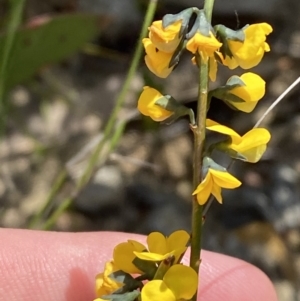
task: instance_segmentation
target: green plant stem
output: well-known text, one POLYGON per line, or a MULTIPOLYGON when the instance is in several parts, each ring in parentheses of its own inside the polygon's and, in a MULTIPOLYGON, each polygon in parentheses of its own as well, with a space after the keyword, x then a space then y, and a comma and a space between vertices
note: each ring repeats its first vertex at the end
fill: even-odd
MULTIPOLYGON (((53 213, 48 219, 43 227, 44 230, 50 229, 57 219, 65 210, 71 206, 73 199, 77 196, 79 191, 89 182, 92 176, 99 157, 102 151, 105 144, 112 134, 115 129, 115 124, 119 113, 121 109, 130 86, 132 79, 136 72, 143 52, 143 48, 142 39, 147 36, 148 28, 152 21, 155 13, 158 0, 149 0, 148 6, 143 25, 141 31, 139 39, 127 74, 126 79, 118 96, 113 110, 108 121, 104 130, 104 134, 103 139, 100 140, 88 162, 87 166, 78 182, 77 181, 76 190, 73 196, 65 199, 61 204, 53 213)), ((122 133, 118 132, 117 135, 120 139, 122 133)), ((123 131, 125 127, 124 125, 121 130, 123 131)), ((114 140, 114 146, 117 142, 114 140)))
MULTIPOLYGON (((208 62, 200 58, 199 83, 196 125, 193 129, 194 137, 193 164, 193 184, 194 190, 198 186, 202 179, 202 166, 205 137, 205 124, 207 111, 208 93, 208 62)), ((202 218, 203 206, 198 204, 196 196, 194 196, 192 202, 193 202, 192 215, 192 227, 191 242, 190 265, 198 274, 199 272, 200 261, 201 255, 202 226, 202 218)), ((204 9, 209 22, 211 19, 212 11, 214 2, 213 0, 205 0, 204 9)), ((192 299, 193 300, 197 300, 197 292, 192 299)))
POLYGON ((150 0, 148 6, 142 29, 140 35, 133 57, 130 67, 127 74, 126 79, 118 97, 114 108, 111 114, 107 124, 104 131, 104 137, 97 146, 93 155, 92 156, 84 173, 78 184, 79 189, 86 184, 90 177, 92 173, 100 153, 106 141, 110 135, 114 128, 115 123, 119 112, 122 107, 126 95, 133 77, 136 72, 140 60, 142 55, 143 49, 142 39, 147 35, 148 28, 153 19, 157 4, 157 0, 150 0))
POLYGON ((42 228, 44 230, 50 230, 55 223, 56 221, 61 215, 63 213, 70 207, 73 201, 73 197, 68 197, 62 202, 54 212, 47 220, 44 224, 42 228))
POLYGON ((7 28, 7 33, 6 37, 4 41, 4 49, 1 57, 0 58, 0 130, 2 135, 4 131, 6 105, 4 100, 7 69, 9 62, 9 56, 12 50, 16 34, 17 31, 22 19, 22 15, 24 7, 25 0, 10 0, 10 13, 9 20, 7 28))
POLYGON ((35 228, 35 227, 39 222, 42 218, 44 214, 49 208, 51 204, 53 199, 58 192, 66 181, 68 177, 67 170, 63 169, 59 174, 56 179, 47 197, 45 202, 38 212, 33 216, 28 225, 28 228, 31 229, 35 228))

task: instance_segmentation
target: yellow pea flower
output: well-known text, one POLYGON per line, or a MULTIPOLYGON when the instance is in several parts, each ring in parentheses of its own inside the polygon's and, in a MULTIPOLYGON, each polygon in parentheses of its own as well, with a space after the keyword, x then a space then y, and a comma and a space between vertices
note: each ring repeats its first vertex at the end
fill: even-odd
POLYGON ((105 268, 103 273, 98 274, 96 277, 96 288, 95 286, 96 291, 96 295, 98 298, 93 301, 100 301, 105 300, 100 298, 100 297, 102 296, 111 294, 123 286, 124 284, 115 281, 109 277, 111 273, 116 272, 114 271, 121 270, 113 263, 115 262, 111 261, 105 264, 105 268))
POLYGON ((179 32, 180 32, 182 20, 179 20, 173 23, 165 28, 163 28, 162 24, 162 20, 158 20, 160 21, 154 21, 150 27, 149 28, 149 38, 155 47, 160 51, 173 54, 180 42, 179 32))
POLYGON ((172 71, 175 65, 170 68, 169 69, 169 64, 172 58, 173 53, 164 52, 157 49, 155 45, 153 43, 149 38, 145 38, 142 40, 145 50, 146 54, 145 58, 145 62, 149 70, 157 76, 161 78, 166 78, 172 71))
POLYGON ((210 37, 202 35, 199 31, 187 42, 186 46, 187 50, 188 50, 194 54, 198 52, 202 59, 206 61, 207 61, 209 57, 213 57, 214 56, 214 52, 219 49, 222 45, 211 32, 210 33, 210 37))
POLYGON ((255 163, 259 161, 266 149, 266 145, 269 141, 271 137, 269 131, 263 128, 256 128, 248 131, 245 135, 241 136, 230 128, 220 124, 212 120, 208 119, 206 121, 206 128, 213 131, 230 136, 231 140, 229 144, 228 143, 228 148, 232 149, 237 152, 244 156, 247 162, 255 163))
POLYGON ((213 194, 217 201, 222 204, 221 188, 232 189, 239 187, 241 184, 241 182, 226 171, 222 171, 216 170, 209 168, 207 173, 203 181, 201 182, 192 194, 197 196, 197 200, 200 205, 204 205, 207 201, 210 195, 213 194))
POLYGON ((249 69, 259 64, 265 53, 270 51, 270 47, 266 42, 266 36, 270 34, 273 30, 271 26, 267 23, 261 23, 257 24, 253 24, 249 26, 244 29, 245 38, 244 42, 228 40, 228 45, 233 57, 231 58, 226 56, 222 63, 227 66, 231 69, 233 69, 239 66, 244 69, 249 69))
POLYGON ((190 300, 196 292, 198 285, 198 277, 196 272, 190 267, 182 265, 177 264, 170 267, 171 268, 167 271, 162 280, 153 280, 146 283, 141 292, 141 297, 142 301, 162 301, 190 300))
POLYGON ((235 102, 228 100, 227 101, 238 110, 249 113, 253 111, 257 104, 260 99, 264 96, 265 92, 265 81, 258 75, 254 73, 248 72, 240 76, 240 79, 244 82, 245 86, 237 87, 230 90, 229 93, 237 96, 244 100, 244 102, 235 102))
POLYGON ((138 102, 138 109, 143 115, 148 116, 154 120, 155 121, 162 121, 170 117, 173 113, 173 112, 167 110, 158 105, 155 104, 158 99, 164 97, 160 92, 155 89, 148 86, 143 87, 143 91, 140 96, 138 102))
POLYGON ((148 235, 147 240, 148 248, 149 252, 133 252, 137 257, 144 260, 155 261, 161 261, 171 256, 175 256, 175 262, 177 262, 180 256, 185 252, 187 248, 186 246, 191 236, 184 230, 179 230, 172 233, 169 237, 165 237, 162 233, 158 232, 153 232, 148 235))
POLYGON ((119 269, 127 273, 132 274, 139 274, 143 273, 133 264, 133 261, 136 257, 134 253, 136 251, 141 252, 147 249, 146 248, 143 244, 133 240, 127 240, 129 241, 118 244, 115 248, 114 247, 113 256, 115 264, 119 267, 119 269))

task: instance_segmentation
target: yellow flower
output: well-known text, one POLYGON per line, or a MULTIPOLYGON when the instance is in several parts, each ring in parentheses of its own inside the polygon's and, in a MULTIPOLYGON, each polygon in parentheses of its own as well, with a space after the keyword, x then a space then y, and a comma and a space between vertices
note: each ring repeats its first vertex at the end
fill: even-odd
POLYGON ((217 67, 217 62, 214 56, 209 58, 209 76, 210 80, 214 82, 216 79, 217 71, 218 65, 217 67))
POLYGON ((133 240, 128 240, 127 242, 121 243, 117 245, 114 249, 113 254, 114 261, 115 263, 119 268, 121 270, 127 273, 134 274, 139 274, 143 273, 133 264, 133 261, 136 257, 134 253, 136 251, 141 252, 147 249, 146 248, 143 244, 133 240))
POLYGON ((193 297, 197 290, 198 284, 198 280, 197 273, 190 267, 182 265, 173 265, 165 274, 162 280, 153 280, 146 283, 141 292, 142 301, 168 301, 185 300, 189 300, 193 297))
MULTIPOLYGON (((96 296, 99 297, 111 294, 123 286, 124 284, 115 281, 109 277, 112 273, 120 269, 116 267, 116 266, 113 261, 111 261, 106 263, 105 267, 104 272, 97 275, 96 278, 96 296)), ((93 301, 101 301, 104 299, 98 298, 93 301)))
POLYGON ((219 49, 222 45, 211 32, 210 33, 210 37, 202 35, 199 31, 187 42, 186 46, 187 50, 188 50, 194 54, 198 51, 198 52, 205 61, 210 57, 214 57, 214 52, 219 49))
POLYGON ((269 141, 271 137, 269 131, 263 128, 256 128, 249 131, 244 135, 242 137, 230 128, 220 124, 212 120, 208 119, 206 121, 206 128, 213 131, 230 136, 231 140, 227 147, 239 153, 245 157, 246 161, 253 163, 255 163, 260 160, 266 149, 266 145, 269 141))
POLYGON ((157 76, 162 78, 166 78, 172 71, 175 65, 170 68, 169 69, 169 64, 172 58, 173 53, 169 53, 158 50, 153 43, 149 38, 146 38, 142 41, 144 46, 146 54, 145 58, 145 62, 149 70, 157 76))
POLYGON ((230 90, 229 93, 237 96, 244 100, 244 102, 235 102, 228 100, 227 101, 238 110, 248 113, 253 111, 257 104, 260 99, 264 96, 265 92, 265 81, 261 77, 254 73, 248 72, 239 77, 244 82, 245 86, 237 87, 230 90))
POLYGON ((165 109, 160 106, 155 104, 158 99, 164 97, 160 92, 155 89, 148 86, 143 87, 143 91, 140 96, 138 102, 138 109, 143 115, 148 116, 154 120, 155 121, 162 121, 170 117, 173 113, 165 109))
POLYGON ((175 264, 181 255, 185 252, 187 248, 186 246, 190 238, 189 234, 185 230, 180 230, 172 233, 169 237, 165 237, 162 233, 158 232, 153 232, 148 235, 147 240, 148 248, 149 252, 133 252, 137 257, 143 260, 156 261, 161 261, 171 256, 175 256, 175 264))
POLYGON ((209 168, 207 173, 203 181, 201 182, 193 193, 193 195, 197 195, 197 200, 200 205, 204 205, 207 201, 210 195, 212 193, 219 203, 222 203, 221 188, 232 189, 239 187, 241 184, 241 182, 226 171, 222 171, 216 170, 209 168))
POLYGON ((226 56, 222 63, 227 66, 231 69, 233 69, 239 66, 244 69, 248 69, 258 65, 263 57, 265 52, 269 52, 270 48, 266 42, 266 36, 272 32, 272 27, 267 23, 261 23, 255 24, 249 26, 244 29, 245 38, 244 42, 228 40, 228 45, 233 57, 231 58, 226 56))
POLYGON ((163 28, 161 19, 158 21, 154 21, 150 27, 149 28, 149 37, 154 46, 160 51, 168 53, 173 53, 176 49, 178 46, 180 42, 179 34, 181 27, 182 20, 179 20, 170 25, 165 28, 163 28))

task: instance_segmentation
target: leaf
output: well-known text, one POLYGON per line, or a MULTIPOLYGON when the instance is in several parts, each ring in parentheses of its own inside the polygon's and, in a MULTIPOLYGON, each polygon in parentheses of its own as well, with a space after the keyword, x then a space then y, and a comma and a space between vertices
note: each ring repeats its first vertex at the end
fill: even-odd
MULTIPOLYGON (((7 63, 5 89, 6 91, 15 85, 24 82, 34 75, 37 70, 44 66, 58 62, 68 57, 79 49, 85 43, 93 38, 97 33, 98 26, 97 21, 98 17, 94 15, 82 14, 73 14, 71 15, 63 15, 50 18, 45 18, 44 22, 30 27, 19 29, 15 35, 14 42, 11 49, 7 63)), ((6 38, 6 34, 0 36, 0 57, 2 57, 4 49, 3 43, 6 38)))
POLYGON ((113 279, 115 281, 120 283, 124 283, 124 286, 117 290, 115 293, 120 294, 130 291, 131 291, 140 287, 142 287, 142 285, 141 281, 137 280, 130 275, 131 274, 126 273, 123 271, 119 270, 119 271, 114 272, 109 275, 109 278, 113 279))
POLYGON ((122 294, 113 294, 109 295, 101 296, 101 299, 115 301, 132 301, 136 299, 140 294, 140 292, 136 290, 122 294))
POLYGON ((140 270, 144 272, 147 276, 147 278, 152 279, 154 275, 156 272, 157 268, 154 262, 148 261, 143 260, 136 257, 133 261, 133 264, 140 270))
POLYGON ((214 97, 222 100, 227 102, 228 101, 236 103, 241 103, 245 102, 245 100, 229 92, 231 90, 236 87, 238 87, 241 85, 233 85, 231 86, 222 86, 213 90, 210 91, 210 95, 214 97))

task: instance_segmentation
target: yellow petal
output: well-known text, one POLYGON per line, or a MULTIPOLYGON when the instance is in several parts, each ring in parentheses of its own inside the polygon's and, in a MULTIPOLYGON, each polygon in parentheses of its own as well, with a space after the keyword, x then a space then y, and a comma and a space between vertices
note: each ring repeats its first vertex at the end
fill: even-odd
POLYGON ((216 80, 217 70, 218 64, 217 66, 217 61, 214 57, 210 57, 209 60, 209 76, 210 80, 214 82, 216 80))
POLYGON ((204 180, 201 182, 193 193, 193 195, 197 195, 197 200, 200 205, 204 205, 207 201, 211 193, 213 184, 213 181, 210 173, 208 172, 204 180))
POLYGON ((145 246, 135 241, 129 241, 127 242, 121 243, 117 245, 114 249, 113 254, 114 261, 117 266, 122 270, 125 272, 134 274, 138 274, 143 273, 132 263, 135 257, 136 257, 133 252, 136 251, 140 252, 146 249, 145 246))
POLYGON ((222 198, 221 191, 221 187, 215 184, 214 186, 213 184, 212 192, 211 192, 212 194, 221 205, 222 203, 222 198))
POLYGON ((149 234, 147 238, 147 241, 149 252, 161 254, 165 254, 169 251, 171 251, 172 250, 168 250, 167 245, 166 238, 162 233, 158 232, 153 232, 149 234))
POLYGON ((249 149, 243 152, 242 154, 245 158, 246 157, 247 162, 254 163, 255 163, 259 161, 266 150, 267 146, 265 145, 261 145, 254 148, 249 149))
POLYGON ((227 172, 215 170, 211 168, 209 170, 213 178, 213 182, 219 186, 223 188, 230 189, 236 188, 240 186, 241 184, 241 182, 229 173, 227 172))
POLYGON ((249 113, 250 112, 254 109, 258 101, 264 96, 265 92, 265 82, 261 77, 256 74, 250 72, 243 74, 240 78, 245 84, 245 86, 233 88, 230 92, 230 93, 239 97, 243 99, 246 102, 239 103, 235 102, 231 102, 231 104, 239 110, 249 113))
POLYGON ((272 28, 269 24, 265 23, 260 23, 258 24, 253 24, 244 29, 245 39, 243 43, 235 41, 228 40, 228 45, 235 59, 240 67, 244 69, 248 69, 253 67, 257 65, 261 60, 263 56, 265 51, 269 51, 269 48, 265 44, 266 36, 272 32, 272 28))
POLYGON ((213 56, 215 51, 219 49, 222 45, 215 37, 211 31, 209 37, 203 35, 199 32, 198 32, 187 42, 186 46, 187 50, 188 50, 194 54, 195 54, 198 50, 199 54, 203 53, 209 57, 213 56))
POLYGON ((176 49, 180 43, 179 34, 181 27, 182 20, 179 20, 173 23, 165 28, 163 28, 161 19, 158 21, 154 21, 150 27, 149 30, 149 37, 152 42, 157 49, 164 52, 173 53, 176 49))
POLYGON ((154 45, 149 38, 146 38, 142 41, 146 52, 145 61, 145 62, 150 71, 156 75, 157 76, 162 78, 166 78, 172 71, 174 67, 169 68, 169 64, 171 60, 173 54, 157 50, 157 49, 154 45))
POLYGON ((174 232, 168 237, 167 238, 167 249, 170 251, 175 250, 179 248, 185 247, 189 241, 190 240, 190 236, 186 231, 182 230, 179 230, 174 232))
POLYGON ((206 119, 206 128, 209 130, 217 132, 223 134, 235 137, 239 139, 241 136, 233 130, 230 128, 226 126, 220 124, 210 119, 206 119))
MULTIPOLYGON (((173 292, 176 297, 176 300, 180 300, 182 299, 189 300, 193 297, 196 292, 198 285, 198 277, 196 272, 190 267, 182 265, 178 264, 171 266, 164 276, 163 281, 169 289, 173 292)), ((165 299, 160 299, 163 300, 165 299)))
POLYGON ((114 272, 120 269, 116 267, 116 266, 113 261, 109 261, 111 262, 106 262, 104 272, 97 275, 96 278, 96 285, 95 287, 96 291, 96 295, 99 297, 110 294, 122 287, 125 284, 116 281, 111 278, 110 275, 114 272))
POLYGON ((241 142, 238 144, 231 144, 229 147, 242 154, 245 156, 248 162, 256 163, 261 157, 265 151, 266 149, 266 145, 269 141, 271 137, 271 136, 268 130, 261 128, 255 128, 257 129, 253 129, 248 132, 243 136, 242 135, 241 142))
POLYGON ((174 251, 171 252, 163 254, 148 252, 134 252, 134 255, 140 259, 150 261, 158 262, 168 258, 174 255, 174 251))
POLYGON ((253 148, 258 147, 258 146, 267 144, 270 140, 271 136, 268 130, 267 130, 263 128, 255 128, 246 133, 245 135, 241 137, 241 143, 235 146, 238 151, 243 152, 251 148, 253 148))
POLYGON ((162 281, 164 280, 153 280, 146 283, 141 292, 141 297, 142 301, 176 301, 176 298, 174 294, 171 289, 169 289, 167 285, 162 281))
POLYGON ((156 101, 163 96, 160 92, 155 89, 151 88, 152 87, 145 86, 139 98, 137 108, 138 106, 138 109, 143 115, 151 117, 154 121, 162 121, 170 117, 173 113, 155 104, 156 101))

